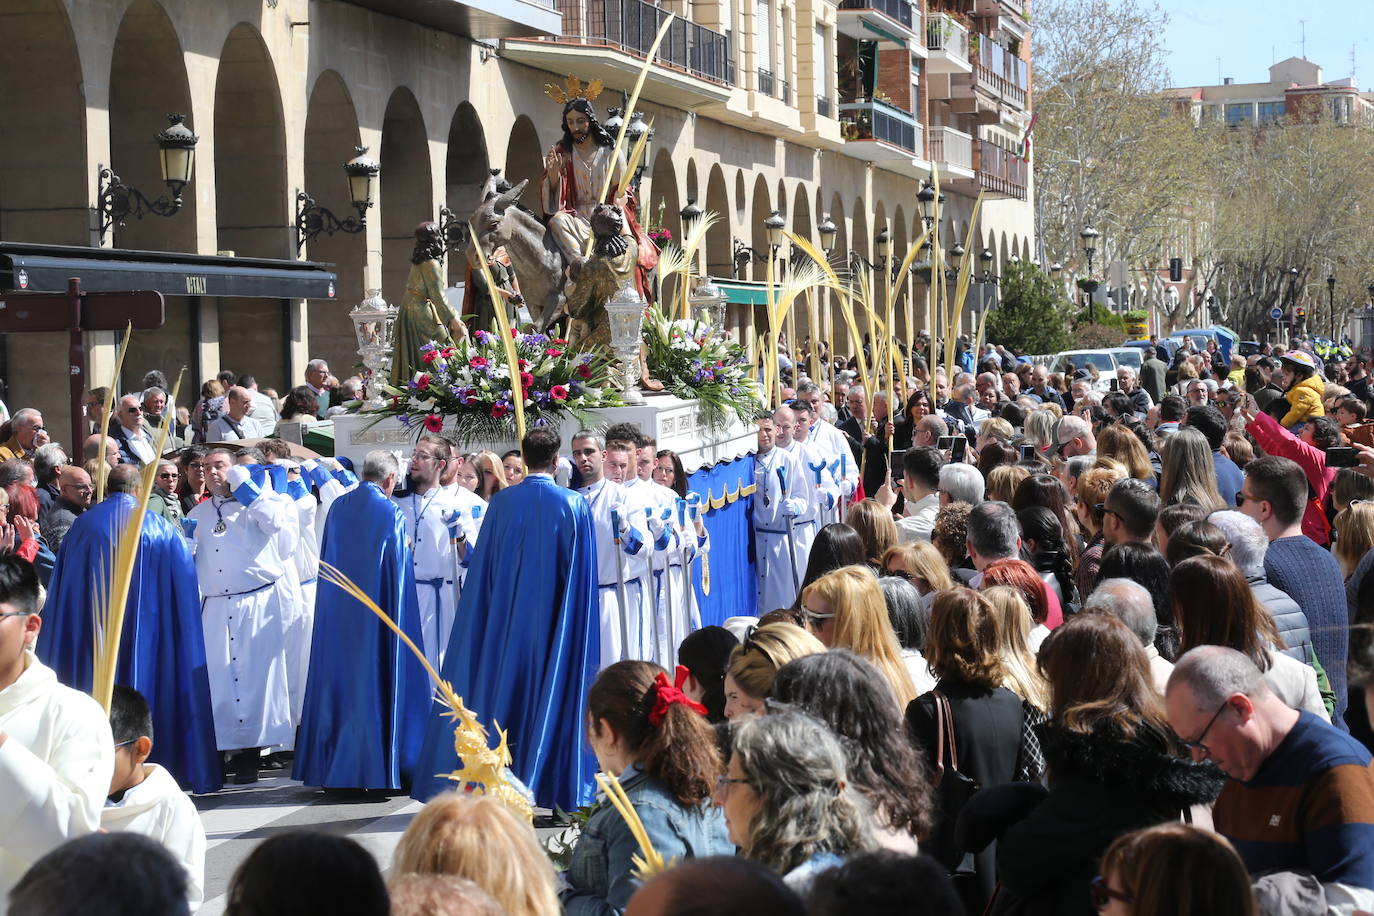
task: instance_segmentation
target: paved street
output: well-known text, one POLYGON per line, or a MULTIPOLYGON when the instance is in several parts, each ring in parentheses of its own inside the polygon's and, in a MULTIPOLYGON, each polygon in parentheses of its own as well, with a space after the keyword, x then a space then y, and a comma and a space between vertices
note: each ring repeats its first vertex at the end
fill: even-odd
MULTIPOLYGON (((349 836, 373 853, 384 873, 388 871, 395 846, 409 822, 422 806, 405 795, 379 801, 343 801, 283 776, 273 776, 250 786, 229 786, 215 795, 192 797, 202 817, 207 837, 205 904, 199 912, 208 916, 219 916, 225 911, 227 887, 235 870, 258 843, 278 834, 296 829, 316 829, 349 836)), ((556 831, 550 828, 537 829, 541 842, 556 831)))

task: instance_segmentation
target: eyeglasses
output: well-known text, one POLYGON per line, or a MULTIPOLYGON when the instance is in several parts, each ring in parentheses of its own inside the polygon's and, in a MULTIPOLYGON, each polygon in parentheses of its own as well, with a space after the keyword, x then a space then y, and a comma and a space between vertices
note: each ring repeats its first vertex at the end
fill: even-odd
POLYGON ((751 784, 750 780, 746 778, 733 778, 726 775, 721 775, 716 782, 716 795, 728 795, 730 786, 734 784, 751 784))
POLYGON ((1090 882, 1090 893, 1092 905, 1099 911, 1105 910, 1113 899, 1127 904, 1134 903, 1134 896, 1110 888, 1103 876, 1098 875, 1090 882))
POLYGON ((13 617, 21 617, 28 616, 37 612, 27 611, 12 611, 10 612, 0 612, 0 619, 3 619, 13 617))
POLYGON ((1237 491, 1235 495, 1235 503, 1238 508, 1245 502, 1246 498, 1245 494, 1241 491, 1237 491))
POLYGON ((1105 503, 1097 503, 1093 505, 1096 512, 1104 516, 1109 514, 1117 516, 1118 519, 1122 518, 1121 514, 1107 507, 1105 503))
POLYGON ((135 739, 129 739, 125 741, 114 744, 114 749, 118 749, 136 743, 138 739, 134 738, 135 739))
POLYGON ((66 484, 61 485, 60 489, 73 489, 79 492, 94 492, 94 487, 90 484, 66 484))
POLYGON ((412 453, 412 460, 420 459, 443 462, 448 460, 437 455, 418 451, 412 453))
POLYGON ((124 408, 125 412, 134 413, 142 413, 143 409, 144 408, 137 406, 130 407, 124 408))
POLYGON ((179 474, 174 472, 164 472, 157 475, 158 479, 177 479, 179 476, 179 474))
POLYGON ((1194 740, 1181 740, 1182 744, 1190 750, 1200 750, 1206 757, 1210 757, 1211 752, 1204 742, 1206 736, 1219 717, 1229 707, 1229 696, 1216 711, 1200 734, 1194 740))
POLYGON ((807 621, 808 625, 814 629, 818 629, 823 625, 825 621, 833 619, 836 615, 833 613, 817 613, 805 608, 803 608, 807 621))

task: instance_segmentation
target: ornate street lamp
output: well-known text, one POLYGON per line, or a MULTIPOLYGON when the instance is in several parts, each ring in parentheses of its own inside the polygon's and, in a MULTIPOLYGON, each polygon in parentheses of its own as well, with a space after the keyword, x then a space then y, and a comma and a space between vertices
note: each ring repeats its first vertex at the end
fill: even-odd
POLYGON ((1099 286, 1098 282, 1092 278, 1093 268, 1093 259, 1100 234, 1096 229, 1089 225, 1080 232, 1080 237, 1083 243, 1087 261, 1087 276, 1078 281, 1079 287, 1087 293, 1088 301, 1087 305, 1089 321, 1091 323, 1095 322, 1094 295, 1099 286))
POLYGON ((643 153, 636 168, 633 180, 636 193, 639 189, 640 181, 648 163, 652 161, 652 144, 656 132, 643 120, 643 115, 639 112, 634 112, 626 129, 627 150, 633 150, 641 137, 645 137, 643 153))
POLYGON ((766 233, 768 243, 775 258, 783 240, 786 222, 777 209, 773 209, 770 216, 765 219, 763 223, 766 233))
POLYGON ((357 234, 366 229, 366 211, 374 205, 377 178, 381 165, 367 154, 368 147, 354 147, 357 155, 343 165, 348 180, 351 202, 358 215, 341 221, 331 210, 320 206, 304 191, 297 191, 296 230, 298 256, 305 242, 313 240, 322 234, 332 235, 336 233, 357 234))
POLYGON ((823 252, 828 260, 833 252, 838 230, 830 215, 827 212, 818 227, 818 234, 823 252))
POLYGON ((702 208, 696 204, 695 198, 688 198, 686 206, 681 209, 679 213, 681 228, 685 245, 685 238, 694 231, 695 227, 704 214, 702 208))
POLYGON ((199 138, 183 124, 185 115, 170 114, 168 127, 155 136, 159 151, 161 176, 171 194, 170 201, 164 196, 153 202, 141 191, 127 185, 109 168, 98 164, 97 205, 99 223, 98 233, 101 245, 112 226, 123 227, 130 216, 140 219, 148 214, 166 217, 174 216, 183 206, 182 191, 193 177, 195 148, 199 138))
POLYGON ((933 182, 926 180, 917 195, 922 218, 928 230, 933 223, 936 215, 937 203, 942 206, 944 202, 944 193, 937 193, 933 182))

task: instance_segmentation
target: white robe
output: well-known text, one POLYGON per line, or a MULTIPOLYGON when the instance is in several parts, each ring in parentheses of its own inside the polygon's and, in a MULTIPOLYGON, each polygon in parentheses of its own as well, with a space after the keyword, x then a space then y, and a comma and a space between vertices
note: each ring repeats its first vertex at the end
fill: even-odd
MULTIPOLYGON (((588 503, 596 537, 598 569, 600 667, 604 668, 621 660, 643 658, 647 642, 645 622, 648 614, 645 586, 648 570, 645 558, 652 545, 634 545, 625 537, 617 548, 612 521, 612 509, 619 510, 621 518, 627 522, 638 502, 631 502, 623 485, 604 479, 578 489, 588 503), (623 569, 627 609, 622 609, 618 588, 623 569)), ((635 519, 633 523, 641 540, 650 537, 641 520, 635 519)))
POLYGON ((674 671, 677 645, 686 635, 679 620, 684 608, 684 597, 678 591, 669 596, 669 590, 675 584, 670 572, 671 557, 680 549, 679 531, 676 525, 676 508, 677 494, 672 490, 651 480, 635 479, 624 484, 626 488, 667 530, 666 543, 659 547, 660 538, 653 535, 649 528, 646 515, 642 508, 636 517, 645 534, 646 548, 653 548, 647 557, 652 570, 645 581, 650 584, 647 592, 653 608, 654 624, 648 653, 640 658, 653 661, 669 671, 674 671))
POLYGON ((291 501, 265 490, 250 506, 217 497, 194 506, 190 517, 196 520, 196 564, 202 597, 202 619, 217 745, 222 750, 286 745, 294 736, 290 687, 291 668, 287 656, 285 624, 299 614, 300 594, 291 556, 299 534, 298 514, 291 501), (226 527, 222 534, 213 531, 221 514, 226 527))
MULTIPOLYGON (((442 487, 433 487, 424 494, 412 493, 404 497, 392 497, 405 518, 406 532, 412 548, 412 557, 421 622, 423 647, 427 660, 438 670, 446 651, 456 612, 459 585, 461 577, 446 519, 456 513, 461 518, 466 515, 468 524, 480 523, 480 510, 476 521, 471 518, 472 506, 461 504, 442 487)), ((483 505, 479 497, 469 494, 483 505)), ((468 526, 459 524, 466 531, 468 526)))
POLYGON ((823 454, 830 466, 835 467, 838 461, 839 469, 834 476, 846 503, 855 495, 859 482, 859 464, 855 461, 847 438, 835 426, 824 420, 817 420, 809 430, 807 442, 813 446, 819 454, 823 454))
POLYGON ((101 825, 107 832, 129 832, 141 834, 159 842, 181 863, 188 873, 187 897, 192 913, 200 907, 204 894, 204 864, 207 836, 196 808, 168 771, 156 764, 144 764, 146 776, 143 781, 126 792, 119 803, 107 801, 100 817, 101 825))
MULTIPOLYGON (((794 440, 785 449, 797 458, 799 473, 795 476, 789 471, 787 477, 788 496, 800 499, 805 503, 805 509, 794 521, 794 532, 797 544, 799 567, 799 573, 804 573, 811 546, 821 527, 833 520, 830 510, 826 509, 823 502, 822 489, 837 490, 834 479, 820 487, 815 484, 815 474, 808 468, 827 459, 814 442, 794 440)), ((836 511, 840 504, 836 499, 836 511)))
POLYGON ((470 562, 477 544, 487 508, 487 502, 474 492, 455 484, 442 488, 447 496, 459 506, 458 526, 462 533, 466 535, 467 546, 465 555, 459 565, 458 576, 458 595, 460 599, 470 562))
POLYGON ((26 652, 24 671, 14 683, 0 692, 0 731, 8 734, 0 749, 0 915, 6 911, 10 891, 34 862, 66 841, 91 833, 100 826, 100 814, 113 772, 113 741, 106 713, 92 697, 59 684, 53 671, 26 652))
MULTIPOLYGON (((791 489, 791 482, 801 478, 803 470, 796 454, 781 447, 775 447, 764 454, 756 455, 755 482, 756 489, 752 497, 751 520, 754 528, 756 573, 758 577, 758 611, 760 616, 776 609, 790 607, 796 598, 800 581, 805 571, 807 557, 798 542, 795 570, 792 564, 782 490, 776 471, 780 467, 784 468, 793 497, 801 499, 801 493, 791 489)), ((793 519, 794 540, 800 527, 793 519)))
POLYGON ((303 497, 293 500, 298 520, 299 536, 292 556, 300 597, 299 602, 284 622, 292 716, 292 722, 299 726, 308 671, 314 619, 314 606, 319 566, 319 544, 314 535, 318 502, 312 493, 307 492, 303 497))

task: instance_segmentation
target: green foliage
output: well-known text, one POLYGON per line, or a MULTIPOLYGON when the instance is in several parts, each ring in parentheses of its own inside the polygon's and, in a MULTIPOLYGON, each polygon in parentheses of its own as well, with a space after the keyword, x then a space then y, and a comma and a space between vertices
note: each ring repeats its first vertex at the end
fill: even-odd
POLYGON ((1125 334, 1126 326, 1125 317, 1112 311, 1106 306, 1102 304, 1096 304, 1093 309, 1091 319, 1087 308, 1079 310, 1072 318, 1072 325, 1075 332, 1093 325, 1114 329, 1121 334, 1125 334))
POLYGON ((1139 321, 1146 321, 1150 318, 1147 311, 1143 309, 1133 309, 1122 313, 1121 316, 1124 322, 1139 321))
POLYGON ((1028 354, 1052 354, 1066 348, 1068 343, 1067 319, 1069 306, 1062 298, 1057 284, 1031 263, 1023 262, 1008 263, 1000 280, 1000 300, 997 308, 988 314, 985 339, 1028 354))
POLYGON ((1111 311, 1106 305, 1098 304, 1094 306, 1091 321, 1087 308, 1081 309, 1074 314, 1071 320, 1073 349, 1088 349, 1120 346, 1126 338, 1126 327, 1124 317, 1111 311))

